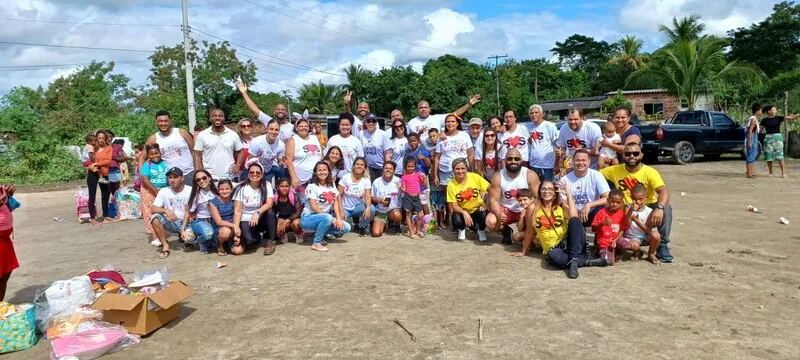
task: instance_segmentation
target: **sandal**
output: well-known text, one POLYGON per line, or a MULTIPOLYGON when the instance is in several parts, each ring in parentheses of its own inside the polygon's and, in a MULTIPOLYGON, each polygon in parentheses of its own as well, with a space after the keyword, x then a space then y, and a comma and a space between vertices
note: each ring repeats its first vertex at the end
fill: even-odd
POLYGON ((323 252, 327 252, 328 250, 329 249, 321 244, 313 244, 311 247, 311 249, 316 251, 323 252))
POLYGON ((170 255, 170 250, 164 250, 160 252, 158 256, 158 259, 165 259, 169 257, 170 255))

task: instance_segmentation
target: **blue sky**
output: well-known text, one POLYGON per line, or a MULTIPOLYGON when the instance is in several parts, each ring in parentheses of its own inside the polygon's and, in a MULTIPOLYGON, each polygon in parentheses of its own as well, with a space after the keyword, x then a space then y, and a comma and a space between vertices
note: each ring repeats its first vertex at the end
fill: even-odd
MULTIPOLYGON (((259 81, 251 87, 260 92, 294 90, 308 82, 343 83, 342 69, 353 63, 373 70, 400 65, 420 69, 425 62, 445 54, 460 55, 482 64, 493 54, 507 54, 517 59, 542 58, 554 59, 550 50, 554 44, 576 33, 613 43, 625 35, 634 35, 645 41, 645 50, 652 51, 665 41, 657 29, 658 24, 692 14, 700 15, 709 33, 724 35, 726 31, 762 20, 777 0, 564 0, 560 1, 468 0, 190 0, 190 25, 219 38, 245 41, 252 51, 234 45, 242 59, 257 58, 259 81), (275 11, 284 12, 296 18, 279 15, 275 11)), ((178 0, 0 0, 0 17, 27 21, 0 23, 0 41, 71 46, 140 49, 153 49, 158 46, 173 46, 183 40, 177 27, 89 25, 78 23, 92 22, 126 24, 180 24, 181 16, 178 0), (75 24, 36 22, 28 20, 63 21, 75 24)), ((32 86, 44 85, 74 70, 75 66, 95 60, 120 62, 116 70, 130 76, 132 85, 146 84, 150 66, 144 53, 0 44, 0 95, 17 85, 32 86), (21 68, 32 65, 47 65, 33 69, 21 68)), ((192 37, 198 40, 215 40, 206 34, 193 32, 192 37)))

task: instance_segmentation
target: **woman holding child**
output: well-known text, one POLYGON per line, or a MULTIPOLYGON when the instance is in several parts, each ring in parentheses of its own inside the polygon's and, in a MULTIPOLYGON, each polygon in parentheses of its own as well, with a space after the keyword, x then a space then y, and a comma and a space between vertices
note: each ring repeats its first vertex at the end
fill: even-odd
POLYGON ((562 269, 567 269, 567 276, 573 279, 579 276, 578 268, 586 266, 605 266, 609 263, 604 259, 589 259, 586 244, 586 236, 582 222, 579 218, 573 197, 568 187, 562 187, 547 179, 539 187, 537 201, 530 205, 533 209, 528 224, 522 252, 509 254, 515 257, 524 257, 529 251, 532 244, 540 245, 548 263, 553 266, 562 269), (566 195, 567 204, 562 204, 561 192, 566 195))

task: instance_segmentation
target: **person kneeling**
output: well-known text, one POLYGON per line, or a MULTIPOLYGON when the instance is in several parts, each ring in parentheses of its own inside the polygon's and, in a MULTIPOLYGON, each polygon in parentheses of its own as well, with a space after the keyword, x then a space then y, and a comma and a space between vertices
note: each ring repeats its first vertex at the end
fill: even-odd
POLYGON ((454 230, 458 230, 458 240, 465 240, 466 236, 466 227, 471 227, 476 226, 478 229, 478 240, 482 242, 487 241, 486 234, 485 207, 484 198, 490 185, 488 181, 479 174, 468 172, 467 167, 467 160, 462 157, 453 161, 452 165, 454 176, 452 180, 447 184, 447 201, 452 209, 451 221, 454 230))
POLYGON ((619 190, 615 189, 610 191, 607 200, 607 206, 598 211, 592 223, 592 229, 595 233, 596 244, 599 257, 606 259, 609 264, 613 266, 616 260, 616 251, 618 243, 622 236, 625 229, 623 222, 625 217, 624 211, 621 209, 623 201, 623 193, 619 190))
POLYGON ((332 178, 329 163, 321 161, 316 164, 305 194, 307 200, 301 216, 300 225, 304 231, 314 231, 314 238, 311 249, 322 252, 328 252, 327 244, 323 240, 326 235, 340 236, 350 231, 351 227, 344 219, 339 193, 336 189, 332 178), (330 214, 335 213, 335 217, 330 214))
POLYGON ((644 204, 646 197, 646 189, 642 184, 638 184, 631 189, 631 196, 633 203, 626 213, 625 220, 628 229, 625 231, 624 236, 617 244, 618 251, 624 251, 629 249, 633 251, 632 260, 640 260, 642 253, 639 247, 644 246, 649 246, 648 251, 647 260, 656 265, 661 264, 658 258, 655 254, 661 242, 661 237, 656 227, 650 226, 649 217, 653 210, 644 204))
POLYGON ((157 238, 161 243, 162 249, 157 258, 164 259, 170 256, 170 246, 167 240, 167 233, 179 234, 182 238, 186 235, 180 233, 183 226, 183 220, 188 207, 189 200, 191 189, 184 185, 184 178, 182 170, 176 167, 167 170, 167 174, 169 186, 159 190, 151 208, 152 215, 150 220, 155 234, 157 238))
POLYGON ((277 223, 276 217, 272 209, 274 198, 272 185, 264 179, 263 167, 257 162, 247 165, 248 181, 238 185, 234 191, 234 218, 233 224, 240 229, 241 238, 235 237, 230 251, 235 255, 241 255, 246 251, 258 247, 262 240, 261 232, 266 232, 267 243, 264 250, 264 255, 272 255, 276 249, 275 238, 277 223))
POLYGON ((278 191, 275 200, 275 208, 277 219, 277 230, 276 235, 284 244, 288 242, 288 238, 287 233, 290 231, 294 232, 295 240, 298 244, 303 242, 302 230, 300 224, 300 218, 303 208, 302 202, 292 188, 289 178, 278 179, 277 187, 278 191))

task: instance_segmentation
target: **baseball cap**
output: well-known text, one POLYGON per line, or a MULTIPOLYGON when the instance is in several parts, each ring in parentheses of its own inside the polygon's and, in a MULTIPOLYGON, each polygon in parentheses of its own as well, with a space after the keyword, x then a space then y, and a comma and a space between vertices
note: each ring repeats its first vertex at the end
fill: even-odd
POLYGON ((171 175, 182 176, 184 175, 183 171, 180 168, 176 167, 172 167, 167 171, 167 175, 171 175))
POLYGON ((481 119, 476 117, 475 118, 471 118, 468 124, 469 126, 476 125, 483 126, 483 123, 481 119))
POLYGON ((377 116, 371 113, 366 116, 364 121, 377 121, 377 116))

